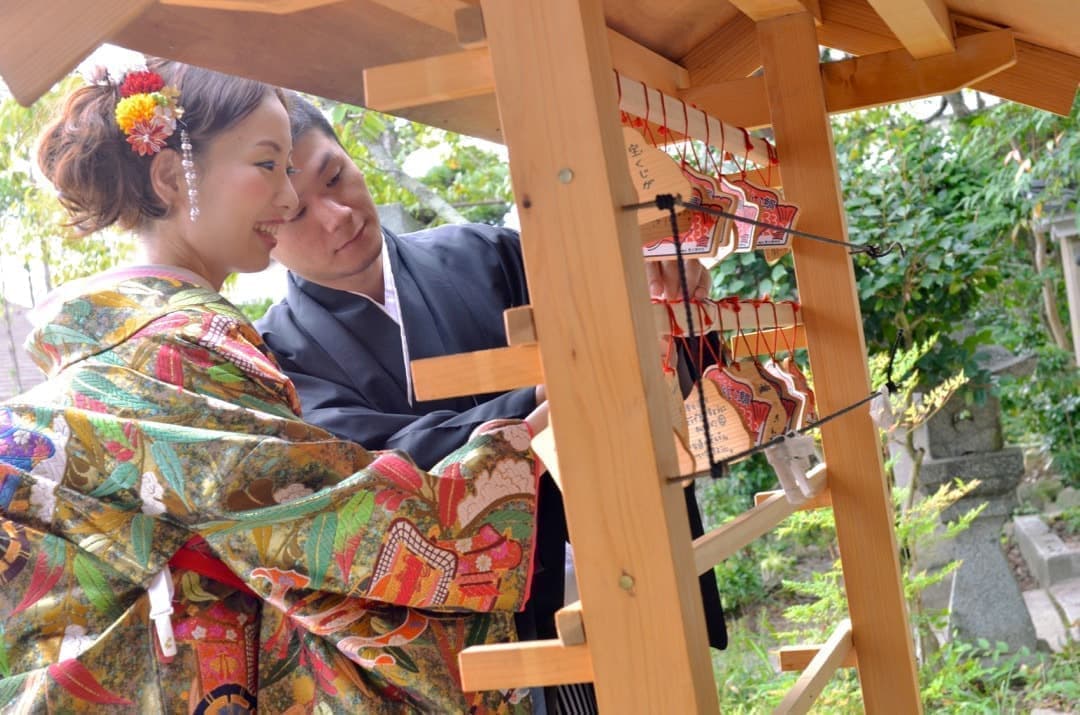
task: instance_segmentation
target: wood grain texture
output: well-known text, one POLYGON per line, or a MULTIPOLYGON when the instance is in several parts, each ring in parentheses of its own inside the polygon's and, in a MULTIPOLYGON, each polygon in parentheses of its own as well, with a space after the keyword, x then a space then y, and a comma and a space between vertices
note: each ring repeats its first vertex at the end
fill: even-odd
MULTIPOLYGON (((856 409, 822 426, 821 433, 855 643, 866 711, 870 713, 922 712, 908 618, 900 577, 891 500, 885 481, 877 432, 866 409, 856 409)), ((787 199, 802 207, 799 229, 844 240, 848 237, 832 139, 818 68, 818 47, 813 21, 808 15, 792 15, 759 23, 759 41, 763 56, 774 130, 783 153, 782 174, 787 199)), ((826 416, 865 398, 870 391, 866 352, 851 258, 842 247, 810 241, 796 241, 792 247, 819 413, 826 416)))
MULTIPOLYGON (((814 656, 792 688, 774 711, 775 714, 800 715, 807 713, 837 669, 843 666, 852 650, 853 634, 851 621, 845 618, 835 629, 826 642, 814 656)), ((889 712, 906 712, 901 710, 892 710, 889 712)))
POLYGON ((414 388, 417 399, 422 401, 461 396, 483 394, 537 385, 544 383, 537 344, 522 344, 507 347, 415 360, 410 363, 414 388))
POLYGON ((588 645, 565 646, 557 639, 468 647, 458 655, 463 688, 467 692, 483 690, 509 689, 525 685, 535 687, 568 683, 590 682, 595 679, 588 645))
POLYGON ((487 0, 482 3, 522 230, 522 242, 554 431, 599 704, 602 712, 716 712, 717 701, 692 557, 685 505, 681 489, 662 480, 676 466, 670 423, 634 215, 618 208, 633 201, 634 193, 625 160, 603 15, 597 0, 549 0, 533 3, 487 0), (609 266, 605 271, 573 270, 572 267, 609 266), (655 618, 656 605, 664 603, 664 619, 655 618), (611 359, 611 347, 618 346, 618 359, 611 359), (552 111, 551 107, 573 107, 573 111, 552 111))
POLYGON ((952 29, 945 0, 867 0, 914 58, 918 59, 952 52, 954 49, 952 29))

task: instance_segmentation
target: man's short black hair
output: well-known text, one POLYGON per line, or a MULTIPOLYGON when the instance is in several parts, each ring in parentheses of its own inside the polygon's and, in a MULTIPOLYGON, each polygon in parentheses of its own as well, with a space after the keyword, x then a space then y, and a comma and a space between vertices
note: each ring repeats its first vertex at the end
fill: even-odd
POLYGON ((319 108, 312 102, 296 92, 287 92, 287 99, 288 111, 292 138, 294 142, 309 131, 313 129, 320 131, 326 136, 331 138, 340 145, 340 141, 333 127, 319 108))

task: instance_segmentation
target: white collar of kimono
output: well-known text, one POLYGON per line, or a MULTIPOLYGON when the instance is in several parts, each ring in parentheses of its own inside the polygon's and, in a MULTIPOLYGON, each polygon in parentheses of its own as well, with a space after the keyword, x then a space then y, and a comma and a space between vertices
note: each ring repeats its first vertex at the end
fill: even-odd
POLYGON ((403 324, 401 310, 391 263, 385 240, 383 240, 380 256, 383 271, 384 293, 384 298, 382 303, 364 293, 353 291, 348 292, 366 299, 378 306, 401 327, 403 324))

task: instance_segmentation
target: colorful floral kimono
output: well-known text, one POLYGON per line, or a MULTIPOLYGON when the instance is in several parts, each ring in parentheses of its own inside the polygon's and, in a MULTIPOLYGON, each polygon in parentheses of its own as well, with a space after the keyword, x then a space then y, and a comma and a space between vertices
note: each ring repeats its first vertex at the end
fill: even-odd
POLYGON ((456 655, 468 645, 514 640, 513 612, 521 608, 529 589, 538 464, 529 449, 529 432, 522 423, 491 425, 426 474, 399 452, 372 453, 301 421, 294 389, 266 353, 257 334, 236 307, 181 272, 157 267, 109 272, 51 297, 29 346, 50 380, 0 407, 0 712, 275 713, 529 712, 526 690, 462 694, 456 655))

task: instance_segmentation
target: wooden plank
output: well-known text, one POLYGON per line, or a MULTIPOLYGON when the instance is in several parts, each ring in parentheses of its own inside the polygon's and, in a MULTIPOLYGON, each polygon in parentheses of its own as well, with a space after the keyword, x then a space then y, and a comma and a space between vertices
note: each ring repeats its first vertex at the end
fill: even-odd
POLYGON ((558 459, 557 450, 552 429, 548 425, 532 438, 531 447, 558 488, 562 491, 562 482, 558 459))
POLYGON ((565 646, 557 639, 476 646, 461 651, 458 658, 463 690, 467 692, 486 690, 507 689, 524 686, 535 687, 568 683, 592 682, 594 678, 593 666, 588 645, 565 646))
POLYGON ((503 315, 507 344, 511 346, 528 344, 537 342, 536 332, 533 317, 532 307, 527 305, 504 310, 503 315))
POLYGON ((954 48, 952 29, 945 0, 869 0, 870 5, 875 9, 891 30, 913 57, 917 59, 953 52, 954 48))
POLYGON ((798 330, 793 327, 791 329, 783 328, 771 328, 741 333, 730 338, 729 343, 730 350, 736 359, 766 355, 800 349, 804 349, 808 346, 805 330, 798 330))
MULTIPOLYGON (((915 714, 922 712, 906 605, 903 595, 893 524, 892 500, 884 478, 878 433, 865 408, 845 414, 820 427, 849 606, 859 653, 859 671, 867 713, 901 712, 915 714)), ((777 142, 785 151, 781 168, 787 199, 802 207, 799 229, 844 240, 848 237, 832 139, 818 67, 818 46, 813 22, 808 16, 792 15, 759 23, 759 40, 766 66, 766 83, 777 142)), ((819 413, 826 416, 865 398, 870 390, 864 338, 851 258, 843 247, 811 241, 794 241, 793 253, 819 413)))
POLYGON ((681 489, 663 479, 677 466, 665 390, 634 215, 619 209, 635 196, 626 163, 603 13, 600 0, 546 0, 542 2, 482 1, 522 231, 522 243, 551 413, 582 602, 601 606, 582 611, 595 678, 596 689, 600 712, 717 712, 718 706, 700 596, 696 587, 685 502, 681 489), (590 267, 613 266, 599 273, 590 267))
POLYGON ((775 17, 809 11, 814 15, 816 20, 821 20, 821 9, 818 0, 757 0, 730 0, 731 4, 755 22, 775 17))
MULTIPOLYGON (((959 37, 955 53, 916 61, 903 49, 821 64, 820 70, 828 112, 834 114, 956 91, 966 86, 974 86, 1017 64, 1017 45, 1007 29, 959 37)), ((748 128, 763 127, 771 122, 764 77, 757 76, 691 88, 679 93, 680 98, 734 124, 748 128)))
MULTIPOLYGON (((831 493, 826 487, 812 497, 795 507, 795 511, 800 511, 815 510, 825 508, 831 508, 832 504, 831 493)), ((754 494, 755 506, 759 505, 778 495, 783 496, 782 490, 776 490, 772 491, 760 492, 754 494)))
POLYGON ((893 50, 903 46, 881 18, 865 0, 821 0, 823 20, 817 29, 819 43, 825 46, 838 49, 856 55, 862 55, 893 50))
POLYGON ((1005 29, 968 36, 957 41, 955 53, 913 60, 906 50, 897 50, 823 64, 819 67, 829 113, 843 112, 956 91, 975 84, 1016 64, 1017 50, 1011 33, 1005 29))
POLYGON ((364 69, 365 106, 384 112, 391 112, 415 106, 490 94, 495 86, 488 48, 483 47, 423 59, 364 69))
POLYGON ((555 615, 556 628, 560 642, 568 646, 586 643, 582 613, 581 601, 576 601, 558 610, 555 615))
POLYGON ((455 32, 459 45, 465 49, 474 49, 486 46, 487 42, 486 32, 483 21, 481 8, 474 6, 459 8, 454 14, 455 24, 455 32))
MULTIPOLYGON (((808 645, 786 646, 779 648, 777 652, 779 665, 781 672, 787 672, 802 671, 806 669, 816 655, 824 648, 824 644, 812 644, 808 645)), ((855 649, 850 649, 839 667, 850 668, 857 667, 857 655, 855 649)))
POLYGON ((538 349, 534 343, 416 360, 410 362, 416 399, 423 401, 468 395, 484 394, 537 385, 545 382, 538 349))
POLYGON ((754 23, 747 16, 740 13, 727 23, 696 46, 680 59, 680 64, 684 66, 690 74, 691 86, 695 86, 744 77, 751 74, 761 66, 760 57, 754 23))
POLYGON ((461 0, 368 0, 399 14, 427 25, 454 34, 458 31, 455 17, 458 10, 468 8, 472 4, 461 0))
MULTIPOLYGON (((699 574, 706 573, 715 566, 776 527, 782 521, 798 509, 787 500, 783 492, 777 492, 766 500, 715 529, 695 539, 693 545, 695 565, 699 574)), ((808 473, 808 480, 817 493, 825 488, 827 481, 825 464, 816 467, 808 473)))
MULTIPOLYGON (((849 654, 853 649, 852 625, 850 619, 844 619, 834 630, 830 637, 807 666, 792 688, 774 711, 774 713, 788 715, 800 715, 807 712, 816 700, 826 684, 838 668, 842 667, 849 654)), ((894 709, 890 712, 906 712, 894 709)))
POLYGON ((3 9, 3 23, 8 29, 0 46, 0 72, 13 96, 24 106, 29 106, 112 34, 128 24, 147 8, 154 4, 153 0, 106 0, 89 4, 83 0, 51 0, 47 2, 6 2, 3 9))
POLYGON ((666 58, 619 33, 608 28, 607 34, 612 63, 612 67, 620 73, 643 82, 660 91, 671 94, 690 86, 689 72, 682 66, 666 58))
POLYGON ((1070 114, 1080 78, 1080 58, 1019 40, 1016 44, 1017 61, 1014 66, 972 85, 974 89, 1016 102, 1065 116, 1070 114))
POLYGON ((341 0, 160 0, 161 4, 193 7, 214 10, 267 13, 272 14, 289 14, 334 3, 341 0))

